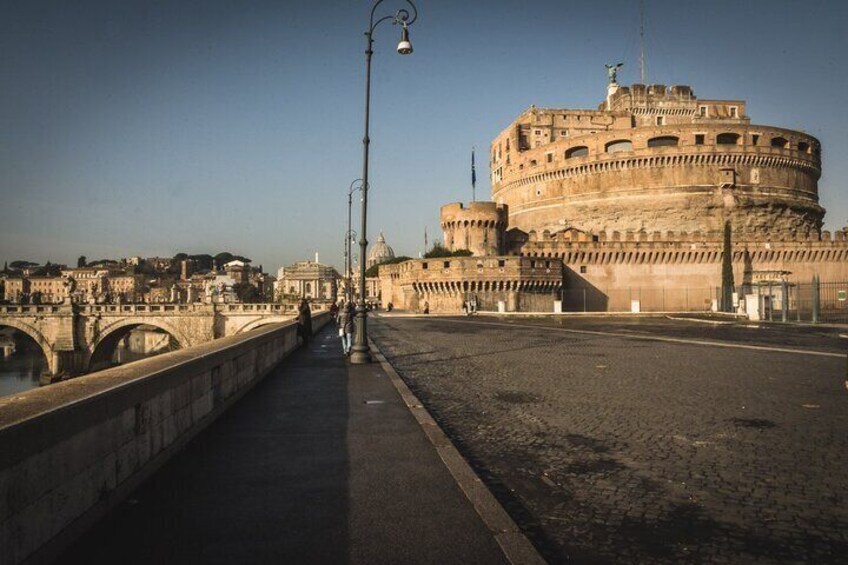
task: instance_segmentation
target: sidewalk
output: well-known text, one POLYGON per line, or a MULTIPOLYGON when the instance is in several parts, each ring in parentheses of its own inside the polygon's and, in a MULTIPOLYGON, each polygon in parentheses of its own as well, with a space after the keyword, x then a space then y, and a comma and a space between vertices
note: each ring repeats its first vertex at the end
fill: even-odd
MULTIPOLYGON (((342 563, 365 564, 393 563, 486 564, 508 563, 495 535, 518 563, 539 558, 522 545, 523 537, 490 519, 488 528, 480 517, 488 514, 471 486, 470 502, 441 459, 444 445, 439 453, 412 414, 393 384, 396 374, 388 375, 380 363, 352 367, 343 356, 332 324, 319 333, 310 345, 296 352, 225 415, 197 437, 176 457, 60 558, 59 563, 181 563, 342 563)), ((466 473, 464 487, 467 493, 470 480, 466 473)))

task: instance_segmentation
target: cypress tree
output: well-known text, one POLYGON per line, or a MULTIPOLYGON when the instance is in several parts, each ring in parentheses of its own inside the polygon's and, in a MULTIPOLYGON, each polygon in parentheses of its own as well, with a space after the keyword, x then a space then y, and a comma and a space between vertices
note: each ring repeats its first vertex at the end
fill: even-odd
POLYGON ((731 230, 730 220, 725 221, 722 262, 722 291, 721 310, 725 312, 733 312, 733 291, 735 285, 732 264, 732 253, 731 230))

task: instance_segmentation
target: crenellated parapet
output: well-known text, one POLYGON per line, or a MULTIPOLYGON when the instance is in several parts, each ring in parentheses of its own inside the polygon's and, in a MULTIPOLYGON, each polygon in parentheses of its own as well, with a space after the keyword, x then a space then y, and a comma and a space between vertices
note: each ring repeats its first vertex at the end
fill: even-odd
MULTIPOLYGON (((723 252, 723 234, 716 232, 605 232, 595 235, 569 230, 553 234, 531 232, 525 240, 510 250, 522 257, 559 259, 566 265, 645 265, 720 264, 723 252)), ((786 234, 779 238, 762 236, 732 240, 733 262, 759 264, 780 264, 791 270, 793 264, 811 266, 830 264, 848 278, 848 232, 838 231, 834 233, 825 231, 794 234, 794 238, 786 234)))
POLYGON ((511 256, 489 257, 451 257, 410 260, 402 263, 381 266, 379 270, 379 278, 391 278, 402 284, 417 282, 456 282, 463 283, 469 281, 497 281, 509 279, 538 282, 561 282, 561 274, 562 262, 556 258, 545 259, 511 256))

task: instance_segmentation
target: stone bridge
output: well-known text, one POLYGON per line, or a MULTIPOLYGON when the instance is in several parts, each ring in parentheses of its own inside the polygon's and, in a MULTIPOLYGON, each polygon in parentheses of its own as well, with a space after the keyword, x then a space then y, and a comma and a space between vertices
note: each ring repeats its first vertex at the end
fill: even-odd
POLYGON ((107 367, 118 343, 135 328, 144 325, 155 327, 167 332, 183 349, 222 337, 244 333, 263 325, 291 320, 296 314, 296 306, 285 304, 241 304, 119 304, 97 305, 0 305, 0 325, 17 329, 32 338, 43 349, 50 375, 73 376, 107 367))

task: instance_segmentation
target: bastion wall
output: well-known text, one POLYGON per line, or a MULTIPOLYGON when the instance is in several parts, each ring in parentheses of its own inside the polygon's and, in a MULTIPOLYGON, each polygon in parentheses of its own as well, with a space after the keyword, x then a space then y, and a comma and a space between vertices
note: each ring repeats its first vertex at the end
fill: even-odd
POLYGON ((497 311, 499 302, 503 302, 506 311, 553 311, 553 300, 558 300, 562 286, 562 261, 555 258, 501 257, 453 257, 413 260, 398 264, 380 266, 379 272, 383 303, 392 302, 394 306, 402 310, 423 311, 426 302, 433 313, 462 313, 463 301, 476 296, 480 310, 497 311))
MULTIPOLYGON (((621 232, 591 236, 583 233, 533 234, 527 240, 513 243, 512 251, 521 256, 560 259, 564 264, 564 288, 579 291, 567 295, 580 302, 586 289, 590 297, 587 307, 599 310, 629 310, 631 299, 638 299, 638 292, 650 293, 655 302, 660 302, 670 311, 685 311, 709 309, 721 285, 723 242, 717 239, 716 234, 621 232)), ((839 282, 848 280, 848 236, 844 231, 832 234, 827 231, 789 239, 750 239, 732 242, 734 281, 736 285, 778 284, 784 280, 794 284, 810 283, 814 275, 825 281, 839 282)))

